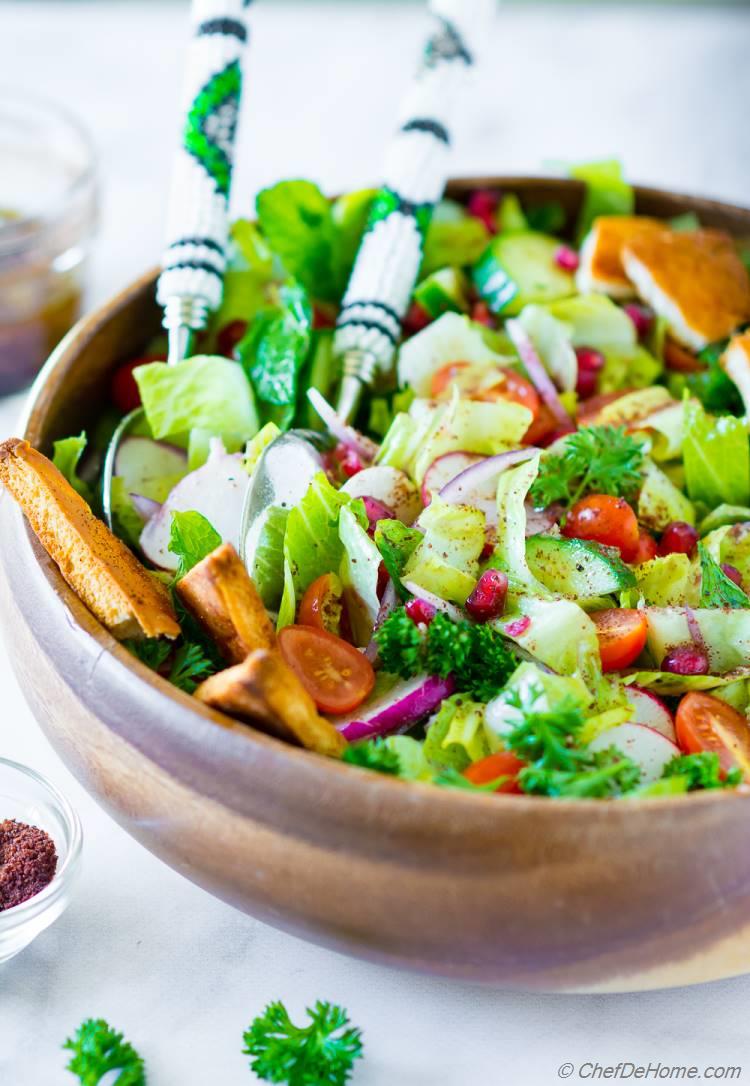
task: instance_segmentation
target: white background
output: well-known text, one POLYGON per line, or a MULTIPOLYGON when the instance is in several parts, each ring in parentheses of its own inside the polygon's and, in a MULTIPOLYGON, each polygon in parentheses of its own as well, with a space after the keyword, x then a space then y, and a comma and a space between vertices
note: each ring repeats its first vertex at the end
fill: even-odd
MULTIPOLYGON (((342 1002, 365 1032, 367 1056, 353 1080, 362 1086, 552 1085, 563 1061, 746 1064, 742 1081, 750 1077, 750 979, 676 991, 615 997, 524 996, 396 973, 346 959, 278 933, 213 900, 157 862, 109 820, 74 782, 38 732, 4 660, 0 658, 0 753, 34 765, 62 787, 80 811, 85 829, 85 874, 74 904, 60 922, 0 972, 0 1083, 4 1086, 54 1086, 67 1080, 59 1044, 86 1015, 104 1016, 127 1034, 147 1058, 151 1086, 240 1086, 252 1079, 241 1053, 241 1030, 269 999, 284 998, 295 1013, 319 997, 342 1002)), ((509 7, 497 22, 455 149, 455 173, 537 171, 545 161, 621 154, 632 178, 750 203, 750 63, 750 11, 746 8, 621 7, 606 3, 585 7, 509 7)), ((160 2, 0 2, 0 80, 19 88, 37 89, 73 108, 90 126, 101 153, 102 222, 91 279, 90 303, 98 303, 158 258, 171 146, 177 132, 186 4, 160 2)), ((252 12, 254 28, 235 207, 249 213, 257 188, 282 176, 312 176, 329 191, 377 182, 380 156, 419 47, 423 23, 418 4, 285 3, 260 0, 252 12)), ((0 403, 0 438, 12 432, 21 399, 0 403)))

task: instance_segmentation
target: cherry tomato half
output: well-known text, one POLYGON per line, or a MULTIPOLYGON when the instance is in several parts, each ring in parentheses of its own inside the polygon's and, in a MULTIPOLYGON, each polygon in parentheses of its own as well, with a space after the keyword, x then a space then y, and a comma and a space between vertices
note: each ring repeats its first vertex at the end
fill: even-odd
POLYGON ((124 414, 131 412, 141 405, 141 396, 132 371, 138 367, 156 361, 165 361, 164 356, 149 355, 133 359, 119 366, 115 371, 112 377, 110 387, 110 397, 116 408, 124 414))
POLYGON ((593 541, 608 546, 618 548, 624 561, 628 562, 632 561, 637 552, 639 540, 639 528, 635 512, 624 499, 609 495, 595 494, 578 501, 571 510, 562 529, 563 534, 567 537, 593 541))
POLYGON ((612 608, 592 613, 590 616, 596 627, 603 672, 609 672, 629 667, 637 658, 645 647, 648 630, 648 621, 643 612, 633 609, 612 608))
POLYGON ((521 789, 518 782, 518 775, 520 771, 526 764, 509 751, 502 751, 486 757, 468 767, 463 774, 466 779, 475 784, 480 785, 489 783, 502 778, 508 778, 495 791, 502 793, 520 793, 521 789))
POLYGON ((464 361, 448 362, 440 367, 433 375, 431 381, 431 396, 436 399, 446 392, 459 373, 469 367, 470 363, 464 361))
POLYGON ((657 556, 659 549, 657 542, 651 534, 644 530, 640 530, 636 552, 631 560, 632 564, 641 564, 651 560, 657 556))
POLYGON ((375 680, 373 668, 365 656, 347 642, 325 630, 303 625, 291 625, 282 629, 278 637, 279 647, 286 662, 295 672, 321 711, 332 714, 348 713, 362 703, 372 690, 375 680))
POLYGON ((750 728, 744 716, 730 705, 708 694, 700 692, 692 692, 684 695, 678 707, 675 721, 677 742, 681 749, 689 754, 705 751, 714 752, 718 755, 721 767, 725 772, 736 766, 741 769, 745 778, 750 780, 750 728))
POLYGON ((529 445, 543 445, 550 440, 560 424, 546 403, 540 402, 538 412, 530 425, 523 438, 523 443, 529 445))
POLYGON ((303 595, 298 617, 299 624, 325 630, 335 635, 339 635, 341 631, 343 586, 338 576, 332 573, 322 575, 312 582, 303 595))

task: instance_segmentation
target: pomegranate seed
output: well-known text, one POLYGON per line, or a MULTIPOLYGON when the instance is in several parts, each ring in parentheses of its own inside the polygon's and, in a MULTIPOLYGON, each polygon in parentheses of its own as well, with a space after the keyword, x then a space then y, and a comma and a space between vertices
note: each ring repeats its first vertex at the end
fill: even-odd
POLYGON ((390 580, 390 576, 382 560, 378 568, 378 576, 376 590, 378 599, 382 600, 389 582, 390 580))
POLYGON ((644 340, 650 333, 653 326, 654 318, 654 314, 648 307, 634 303, 628 303, 623 308, 625 312, 631 320, 635 328, 639 340, 644 340))
POLYGON ((725 575, 739 587, 743 588, 742 576, 739 570, 729 563, 722 563, 721 568, 725 575))
POLYGON ((436 608, 431 604, 424 600, 418 598, 414 598, 405 603, 405 610, 409 618, 417 625, 423 624, 428 626, 433 619, 436 613, 436 608))
POLYGON ((373 535, 377 524, 380 520, 387 519, 394 519, 395 515, 392 509, 385 504, 373 498, 365 496, 363 501, 369 524, 368 527, 368 534, 373 535))
POLYGON ((490 310, 486 302, 482 301, 478 301, 472 306, 471 315, 472 320, 485 326, 493 329, 496 327, 496 323, 490 310))
POLYGON ((707 655, 703 649, 693 645, 683 645, 672 649, 664 658, 661 665, 661 671, 682 675, 701 675, 708 674, 710 669, 707 655))
POLYGON ((598 374, 605 364, 605 357, 600 351, 587 347, 580 347, 575 350, 578 366, 578 374, 576 390, 580 398, 585 399, 595 394, 597 390, 598 374))
POLYGON ((678 521, 669 524, 662 535, 659 545, 659 555, 664 556, 674 553, 681 553, 691 556, 696 546, 699 538, 697 530, 687 523, 678 521))
POLYGON ((572 423, 568 426, 561 426, 557 428, 550 433, 539 439, 535 443, 538 447, 547 448, 555 442, 568 434, 576 432, 576 426, 572 423))
POLYGON ((431 323, 432 319, 423 307, 418 302, 414 301, 411 304, 404 319, 403 326, 404 333, 408 336, 416 334, 425 328, 431 323))
POLYGON ((508 588, 508 579, 505 573, 496 569, 488 569, 480 577, 474 589, 468 598, 465 605, 467 613, 478 622, 485 622, 499 616, 504 611, 508 588))
POLYGON ((506 625, 504 631, 507 636, 516 638, 523 635, 531 624, 531 620, 528 616, 524 616, 506 625))
POLYGON ((334 450, 333 456, 340 466, 341 470, 346 477, 350 478, 363 470, 364 465, 360 457, 352 448, 340 442, 334 450))
POLYGON ((470 215, 480 220, 485 226, 489 232, 493 234, 497 233, 498 227, 496 215, 500 201, 499 194, 491 190, 481 189, 473 192, 470 196, 467 203, 467 209, 470 215))
POLYGON ((247 331, 248 325, 247 321, 240 319, 236 319, 223 326, 219 331, 217 335, 216 344, 217 352, 224 357, 230 358, 234 358, 234 350, 237 345, 244 337, 247 331))
POLYGON ((578 251, 566 245, 562 245, 555 251, 554 258, 556 265, 565 271, 574 272, 578 269, 580 262, 578 251))

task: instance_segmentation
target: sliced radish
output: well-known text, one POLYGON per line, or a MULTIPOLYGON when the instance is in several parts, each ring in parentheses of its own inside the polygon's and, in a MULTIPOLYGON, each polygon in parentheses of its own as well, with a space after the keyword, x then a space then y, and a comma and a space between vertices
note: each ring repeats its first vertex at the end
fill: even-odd
POLYGON ((128 436, 121 443, 118 448, 114 466, 114 474, 123 479, 126 491, 154 500, 162 500, 179 479, 187 474, 187 453, 177 446, 143 436, 128 436), (165 479, 167 483, 164 493, 165 479))
POLYGON ((543 364, 530 337, 519 321, 512 319, 506 322, 506 330, 518 352, 519 357, 527 372, 529 378, 535 386, 540 395, 561 426, 571 427, 571 418, 563 405, 553 382, 543 364))
POLYGON ((325 425, 328 430, 337 440, 353 449, 359 456, 368 461, 372 461, 377 453, 378 448, 375 443, 345 422, 338 414, 333 407, 317 389, 311 388, 306 392, 310 403, 325 425))
POLYGON ((167 570, 177 570, 178 558, 168 550, 173 512, 197 511, 208 520, 224 541, 231 543, 238 549, 243 507, 250 477, 244 469, 242 454, 227 454, 220 439, 212 439, 207 463, 184 477, 173 489, 159 511, 146 525, 141 535, 140 544, 145 555, 154 565, 167 570))
POLYGON ((135 493, 131 493, 130 498, 134 507, 145 523, 148 521, 160 511, 163 503, 147 498, 140 494, 135 493))
POLYGON ((489 458, 478 454, 462 451, 454 451, 439 456, 432 462, 425 473, 422 484, 422 501, 425 506, 429 504, 435 494, 441 493, 447 485, 460 476, 469 468, 475 465, 483 463, 489 458))
POLYGON ((639 687, 629 686, 625 691, 627 699, 634 709, 634 718, 632 723, 642 724, 657 731, 671 741, 675 743, 676 739, 674 720, 671 713, 663 700, 649 691, 639 687))
POLYGON ((425 717, 434 712, 443 700, 454 692, 455 686, 452 678, 423 677, 399 682, 386 694, 357 711, 357 718, 343 723, 337 720, 337 726, 346 739, 352 742, 369 738, 386 736, 404 731, 425 717))
POLYGON ((363 469, 344 483, 341 490, 355 498, 371 498, 392 510, 395 517, 410 526, 418 515, 422 508, 418 489, 404 472, 390 466, 378 465, 363 469))
POLYGON ((527 502, 525 506, 526 514, 526 526, 525 533, 527 537, 538 534, 548 534, 558 522, 564 510, 562 504, 556 503, 543 510, 535 509, 531 503, 527 502))
POLYGON ((681 753, 677 745, 659 731, 643 724, 626 722, 604 732, 591 742, 589 749, 593 751, 601 751, 614 747, 640 767, 641 771, 641 783, 651 783, 660 778, 666 765, 681 753))

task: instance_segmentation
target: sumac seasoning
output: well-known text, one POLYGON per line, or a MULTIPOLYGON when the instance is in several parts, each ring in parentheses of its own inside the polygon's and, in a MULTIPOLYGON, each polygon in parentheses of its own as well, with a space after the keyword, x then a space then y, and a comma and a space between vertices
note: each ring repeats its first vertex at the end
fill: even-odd
POLYGON ((54 843, 48 833, 35 826, 10 819, 0 822, 0 912, 13 907, 35 896, 51 882, 57 867, 57 855, 54 843))

